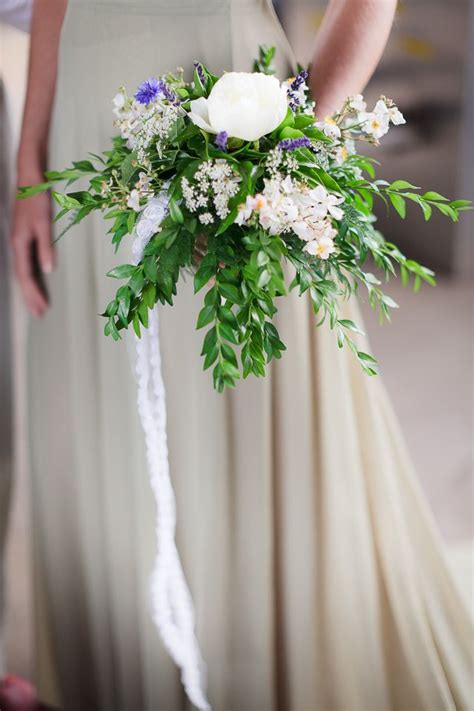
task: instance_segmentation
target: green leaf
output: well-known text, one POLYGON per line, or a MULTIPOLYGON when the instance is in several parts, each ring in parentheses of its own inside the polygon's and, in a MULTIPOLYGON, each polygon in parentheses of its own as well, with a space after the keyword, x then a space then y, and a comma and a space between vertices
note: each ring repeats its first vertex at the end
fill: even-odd
POLYGON ((194 292, 197 293, 215 276, 216 271, 215 266, 207 263, 203 259, 203 261, 194 276, 194 292))
POLYGON ((199 314, 196 327, 198 330, 202 328, 212 322, 214 318, 216 313, 215 306, 204 306, 201 310, 199 314))
POLYGON ((448 202, 448 199, 439 193, 434 191, 427 191, 429 192, 425 192, 422 196, 423 199, 433 201, 441 201, 448 202))
POLYGON ((223 337, 230 342, 238 346, 238 340, 233 330, 229 324, 225 323, 219 323, 218 329, 219 335, 223 337))
POLYGON ((135 273, 136 268, 134 265, 126 264, 117 267, 107 272, 107 276, 118 279, 122 279, 127 278, 131 276, 135 273))
POLYGON ((404 219, 406 215, 406 202, 404 198, 397 194, 389 193, 389 198, 393 206, 402 219, 404 219))
POLYGON ((131 292, 128 286, 123 286, 117 291, 118 307, 117 314, 124 326, 127 327, 128 323, 128 318, 131 300, 131 292))
POLYGON ((345 328, 351 331, 359 334, 364 335, 364 333, 352 320, 346 319, 339 319, 338 322, 341 325, 345 328))
POLYGON ((73 164, 74 168, 82 172, 89 173, 97 173, 97 172, 94 166, 91 162, 92 161, 85 160, 82 160, 78 161, 74 161, 73 164))
POLYGON ((389 188, 393 190, 412 189, 419 189, 418 187, 410 183, 405 180, 396 180, 390 184, 389 188))
POLYGON ((359 359, 359 360, 370 363, 377 364, 377 360, 372 356, 364 352, 358 350, 357 355, 359 359))
POLYGON ((208 306, 216 305, 219 301, 219 299, 216 285, 213 285, 206 294, 204 300, 205 305, 208 306))
POLYGON ((399 305, 389 296, 385 294, 382 297, 382 302, 387 306, 391 308, 399 308, 399 305))
POLYGON ((128 186, 131 179, 137 169, 137 159, 135 153, 131 153, 125 157, 120 166, 121 182, 124 186, 128 186))
POLYGON ((221 366, 224 373, 232 377, 237 379, 240 378, 240 374, 238 368, 233 364, 228 361, 223 361, 221 366))
POLYGON ((294 124, 295 128, 299 129, 303 129, 314 125, 315 121, 315 117, 312 115, 302 114, 298 114, 300 115, 295 116, 294 124))
POLYGON ((144 281, 144 275, 142 270, 137 268, 132 276, 129 281, 129 285, 132 290, 138 295, 143 287, 144 281))
POLYGON ((184 217, 181 209, 175 199, 170 199, 169 206, 170 216, 173 222, 180 224, 184 224, 184 217))
POLYGON ((115 341, 120 340, 120 335, 119 333, 113 317, 110 317, 107 322, 104 328, 104 334, 107 336, 111 335, 115 341))
POLYGON ((141 339, 141 328, 138 313, 136 312, 133 319, 133 326, 135 333, 139 339, 140 337, 141 339))
POLYGON ((456 211, 450 205, 443 203, 436 203, 436 207, 440 212, 446 216, 450 217, 454 222, 458 221, 458 215, 456 211))
POLYGON ((264 266, 269 263, 270 259, 268 255, 265 251, 261 250, 256 253, 257 255, 257 264, 260 268, 264 266))
POLYGON ((305 134, 300 130, 290 126, 286 126, 280 131, 279 138, 280 140, 298 138, 304 137, 305 134))
POLYGON ((472 205, 472 201, 468 200, 460 199, 461 200, 456 200, 450 203, 450 206, 455 209, 460 209, 473 206, 472 205))
POLYGON ((224 297, 230 301, 235 304, 240 304, 241 298, 238 290, 234 285, 230 284, 224 282, 219 284, 219 291, 224 297))
POLYGON ((127 226, 128 232, 130 235, 133 231, 135 224, 137 215, 134 211, 130 211, 130 212, 127 219, 127 226))
MULTIPOLYGON (((206 96, 206 92, 207 86, 206 88, 207 80, 205 85, 203 84, 200 77, 200 73, 195 68, 193 75, 194 89, 194 93, 198 96, 206 96)), ((204 69, 201 64, 201 69, 203 74, 206 80, 206 75, 204 69)))
POLYGON ((155 304, 156 300, 156 288, 154 284, 150 283, 145 286, 142 292, 142 297, 144 301, 148 308, 152 308, 155 304))
POLYGON ((145 302, 143 301, 139 304, 138 308, 138 312, 139 318, 141 322, 145 328, 148 328, 149 323, 148 314, 148 308, 145 302))
POLYGON ((423 212, 425 221, 427 221, 431 218, 432 214, 432 209, 431 205, 422 201, 419 203, 423 212))
POLYGON ((51 194, 53 198, 61 208, 73 209, 81 206, 81 203, 77 200, 66 195, 53 191, 52 190, 51 194))
POLYGON ((145 257, 143 263, 145 276, 152 282, 156 282, 158 273, 158 263, 154 255, 150 255, 145 257))
POLYGON ((25 199, 46 191, 51 187, 51 182, 46 182, 30 186, 23 186, 18 188, 17 195, 17 199, 25 199))
POLYGON ((257 287, 262 289, 266 286, 268 285, 272 278, 271 274, 268 270, 264 269, 260 274, 257 283, 257 287))
POLYGON ((216 345, 210 349, 206 354, 203 367, 204 370, 208 369, 216 360, 218 356, 219 352, 219 349, 217 345, 216 345))
POLYGON ((209 330, 206 335, 204 339, 203 346, 201 353, 201 355, 205 355, 213 349, 217 344, 217 331, 215 326, 209 330))

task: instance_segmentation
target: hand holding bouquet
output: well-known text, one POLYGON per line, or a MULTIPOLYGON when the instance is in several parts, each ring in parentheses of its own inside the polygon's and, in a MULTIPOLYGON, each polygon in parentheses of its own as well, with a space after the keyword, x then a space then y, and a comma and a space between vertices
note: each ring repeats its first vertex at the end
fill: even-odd
POLYGON ((423 280, 434 285, 433 272, 405 256, 376 229, 372 209, 374 197, 382 200, 404 218, 407 201, 417 204, 428 221, 434 208, 455 221, 462 210, 469 209, 469 200, 450 201, 434 191, 421 194, 416 187, 401 179, 391 183, 375 179, 374 161, 356 153, 356 142, 378 142, 392 125, 406 122, 393 102, 382 96, 370 113, 361 95, 349 98, 337 114, 317 121, 306 83, 306 70, 283 83, 271 74, 274 50, 262 48, 253 73, 230 72, 216 78, 201 63, 195 63, 193 82, 185 82, 181 73, 146 80, 131 98, 122 88, 112 101, 119 135, 113 139, 112 149, 76 162, 66 171, 46 173, 47 183, 19 190, 22 198, 50 188, 58 181, 72 182, 85 177, 90 179, 88 190, 52 194, 60 208, 55 220, 72 213, 68 229, 98 209, 111 224, 109 232, 116 248, 127 235, 133 238, 133 263, 116 267, 108 275, 125 281, 105 310, 105 334, 119 340, 121 331, 131 325, 138 337, 149 324, 149 311, 156 303, 173 304, 182 270, 193 270, 195 291, 206 290, 196 328, 207 328, 202 349, 205 369, 213 367, 214 388, 234 387, 239 376, 264 376, 266 365, 286 349, 273 322, 278 299, 295 287, 302 294, 308 291, 319 326, 326 321, 334 331, 339 345, 351 348, 366 373, 375 374, 376 359, 358 349, 350 334, 359 330, 356 324, 339 316, 340 303, 363 286, 373 307, 386 319, 395 302, 382 292, 380 280, 364 267, 369 257, 388 279, 398 268, 404 284, 412 278, 416 290, 423 280))

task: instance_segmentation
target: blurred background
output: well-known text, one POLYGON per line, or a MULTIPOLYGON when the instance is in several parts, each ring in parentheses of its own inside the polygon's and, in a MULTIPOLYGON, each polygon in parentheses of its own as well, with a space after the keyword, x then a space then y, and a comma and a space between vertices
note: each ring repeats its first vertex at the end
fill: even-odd
MULTIPOLYGON (((463 593, 472 605, 473 444, 473 326, 474 218, 469 212, 458 226, 436 217, 427 225, 414 208, 404 222, 393 218, 389 224, 383 210, 378 214, 384 235, 438 273, 438 288, 424 287, 418 295, 393 284, 388 290, 402 308, 394 314, 392 324, 381 327, 364 303, 367 329, 416 465, 424 489, 448 547, 449 557, 463 593)), ((376 153, 382 165, 378 176, 391 180, 402 176, 415 184, 455 197, 474 197, 474 9, 471 0, 408 0, 399 3, 396 23, 385 56, 366 93, 370 105, 382 92, 395 100, 407 118, 407 126, 393 128, 376 153)), ((0 624, 0 673, 3 665, 2 654, 7 654, 9 671, 32 678, 31 571, 30 561, 28 463, 24 412, 26 316, 12 282, 7 255, 8 216, 27 67, 28 34, 0 22, 0 324, 0 546, 10 497, 7 543, 4 557, 6 613, 0 624)), ((313 41, 324 12, 325 2, 316 0, 279 0, 277 9, 300 64, 309 61, 313 41)))

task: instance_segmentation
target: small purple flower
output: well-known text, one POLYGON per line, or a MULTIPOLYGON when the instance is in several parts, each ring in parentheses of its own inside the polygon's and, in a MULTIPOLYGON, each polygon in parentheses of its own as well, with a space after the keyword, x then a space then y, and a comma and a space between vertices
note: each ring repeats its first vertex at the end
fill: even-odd
POLYGON ((306 80, 308 77, 308 73, 307 71, 303 69, 296 77, 289 88, 293 91, 297 91, 306 80))
POLYGON ((204 88, 206 85, 206 78, 203 69, 202 65, 199 62, 195 61, 194 66, 198 75, 200 81, 204 88))
POLYGON ((154 77, 152 77, 140 84, 140 85, 137 91, 134 96, 137 101, 142 104, 148 104, 152 102, 162 91, 162 86, 163 82, 159 80, 154 77))
POLYGON ((170 89, 164 81, 161 81, 161 92, 166 99, 171 103, 178 104, 180 100, 177 100, 176 94, 170 89))
POLYGON ((292 138, 284 139, 278 143, 278 147, 282 150, 288 150, 290 151, 305 147, 310 148, 312 144, 308 137, 302 136, 304 137, 292 138))
POLYGON ((227 147, 228 135, 226 131, 221 131, 216 135, 215 142, 216 146, 222 151, 227 151, 227 147))
POLYGON ((298 107, 304 102, 304 96, 306 88, 307 87, 303 87, 308 77, 308 73, 306 70, 302 70, 296 77, 291 84, 288 91, 289 101, 289 105, 292 111, 296 111, 298 107))
POLYGON ((154 77, 151 77, 140 85, 135 95, 135 99, 140 103, 145 104, 149 104, 161 95, 171 103, 178 103, 176 95, 169 88, 165 82, 161 79, 159 80, 154 77))

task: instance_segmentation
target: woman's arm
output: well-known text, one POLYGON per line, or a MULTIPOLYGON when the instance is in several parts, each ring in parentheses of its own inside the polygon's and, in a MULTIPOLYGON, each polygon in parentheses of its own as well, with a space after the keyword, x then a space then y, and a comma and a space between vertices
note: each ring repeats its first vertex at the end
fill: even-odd
MULTIPOLYGON (((17 163, 17 185, 23 185, 42 182, 47 159, 48 136, 56 81, 59 38, 66 7, 67 0, 35 0, 32 21, 27 93, 17 163)), ((35 268, 35 261, 43 273, 50 273, 54 267, 55 258, 51 235, 51 207, 49 194, 41 194, 20 202, 16 202, 13 218, 12 241, 16 274, 28 308, 36 316, 43 314, 49 302, 35 268)))
POLYGON ((330 0, 329 5, 317 37, 315 49, 313 55, 310 82, 311 93, 316 102, 316 112, 319 118, 323 118, 340 108, 347 97, 362 92, 371 77, 381 57, 389 36, 397 4, 396 0, 330 0))

